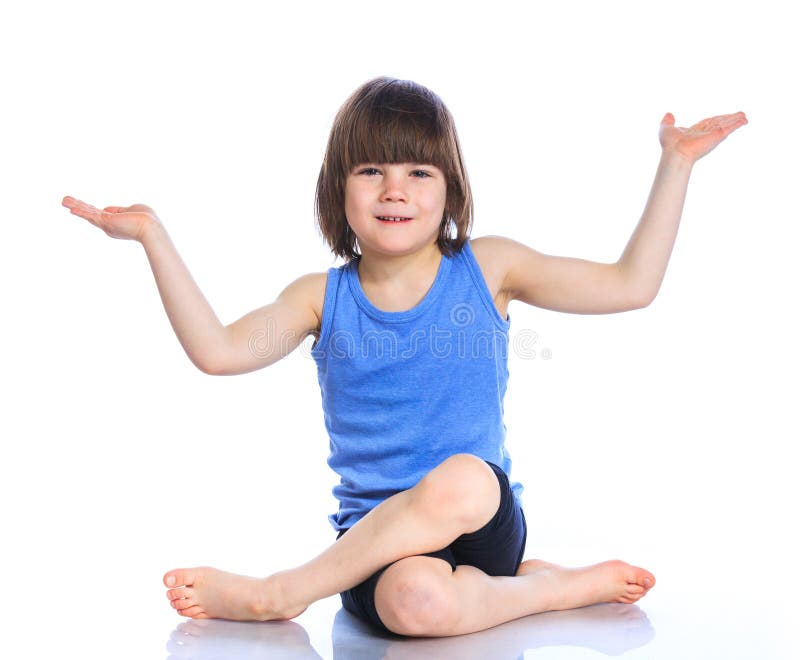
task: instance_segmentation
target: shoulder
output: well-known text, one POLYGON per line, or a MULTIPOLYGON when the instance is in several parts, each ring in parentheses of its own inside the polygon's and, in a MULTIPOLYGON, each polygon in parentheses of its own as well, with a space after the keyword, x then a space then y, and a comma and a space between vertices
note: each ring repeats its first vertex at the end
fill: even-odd
POLYGON ((509 290, 509 273, 511 261, 515 253, 516 242, 505 237, 493 235, 470 239, 470 246, 490 289, 494 292, 507 294, 509 290))
POLYGON ((279 298, 287 299, 308 311, 309 315, 313 314, 316 329, 320 329, 328 272, 308 273, 299 277, 292 282, 279 294, 279 298))

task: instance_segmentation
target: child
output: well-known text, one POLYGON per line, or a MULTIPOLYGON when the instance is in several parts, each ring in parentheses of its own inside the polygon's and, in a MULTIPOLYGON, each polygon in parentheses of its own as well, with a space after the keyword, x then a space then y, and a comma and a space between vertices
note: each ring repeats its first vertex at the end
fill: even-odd
POLYGON ((381 630, 409 636, 447 636, 476 632, 528 614, 605 602, 635 603, 656 583, 651 572, 616 560, 574 570, 539 560, 522 561, 528 532, 520 502, 522 484, 509 482, 511 460, 504 445, 503 401, 507 379, 508 304, 512 299, 564 313, 612 313, 646 307, 658 292, 674 242, 692 164, 747 121, 743 112, 706 119, 688 129, 675 127, 673 115, 666 113, 659 128, 662 156, 644 213, 618 263, 608 264, 545 255, 507 238, 490 236, 469 240, 473 208, 470 188, 452 116, 438 96, 414 82, 382 77, 367 82, 352 94, 335 118, 317 185, 316 210, 319 227, 333 254, 347 260, 344 266, 298 277, 272 303, 223 327, 192 279, 155 212, 145 205, 99 209, 67 196, 62 204, 114 237, 141 241, 149 260, 170 322, 192 362, 207 374, 228 375, 249 372, 277 362, 311 334, 331 452, 328 463, 342 478, 334 493, 341 505, 329 518, 338 538, 326 551, 304 565, 258 580, 205 567, 170 570, 163 578, 171 605, 184 617, 244 620, 292 619, 317 600, 340 592, 344 608, 381 630), (275 336, 262 342, 265 324, 275 336))

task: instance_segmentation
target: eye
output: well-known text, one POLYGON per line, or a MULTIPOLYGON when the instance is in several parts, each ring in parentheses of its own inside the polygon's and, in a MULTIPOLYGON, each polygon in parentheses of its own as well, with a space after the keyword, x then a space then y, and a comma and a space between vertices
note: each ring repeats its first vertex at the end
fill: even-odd
MULTIPOLYGON (((433 175, 424 170, 413 170, 411 175, 414 175, 414 178, 429 178, 433 175), (422 176, 415 176, 420 175, 422 176)), ((365 174, 369 176, 380 171, 377 168, 371 167, 362 169, 357 174, 365 174)))

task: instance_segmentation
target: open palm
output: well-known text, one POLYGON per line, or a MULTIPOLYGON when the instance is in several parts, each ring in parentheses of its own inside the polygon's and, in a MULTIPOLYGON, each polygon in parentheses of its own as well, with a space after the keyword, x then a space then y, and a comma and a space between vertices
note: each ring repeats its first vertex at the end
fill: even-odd
POLYGON ((721 115, 704 119, 688 128, 675 127, 675 116, 667 112, 662 121, 659 133, 660 142, 663 150, 676 152, 693 163, 711 151, 732 132, 748 122, 744 112, 739 112, 733 114, 721 115))
POLYGON ((135 240, 141 241, 145 230, 148 226, 159 221, 153 209, 143 204, 137 204, 127 207, 109 206, 101 210, 92 205, 70 196, 65 196, 62 201, 62 205, 69 209, 72 213, 87 220, 104 231, 113 238, 135 240))

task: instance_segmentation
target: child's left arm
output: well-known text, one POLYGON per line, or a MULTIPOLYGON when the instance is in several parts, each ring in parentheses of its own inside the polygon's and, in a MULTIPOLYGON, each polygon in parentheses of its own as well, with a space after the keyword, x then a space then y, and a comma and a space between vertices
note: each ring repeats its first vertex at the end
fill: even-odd
POLYGON ((732 132, 748 122, 743 112, 704 119, 689 128, 676 128, 674 115, 667 113, 662 120, 659 133, 662 155, 644 212, 620 259, 612 264, 542 254, 510 239, 492 237, 506 269, 504 287, 511 297, 536 306, 559 311, 588 314, 613 313, 648 306, 659 290, 676 237, 689 178, 693 164, 713 149, 732 132))

